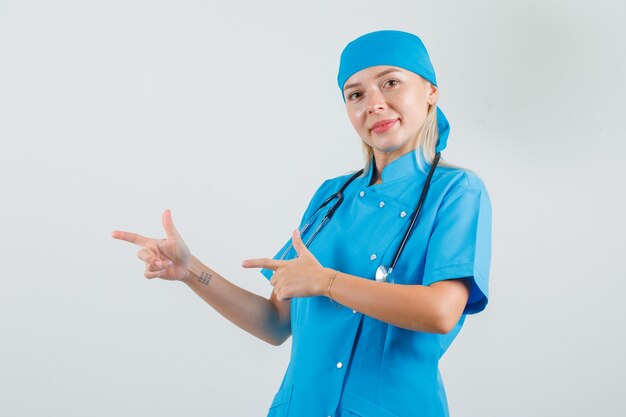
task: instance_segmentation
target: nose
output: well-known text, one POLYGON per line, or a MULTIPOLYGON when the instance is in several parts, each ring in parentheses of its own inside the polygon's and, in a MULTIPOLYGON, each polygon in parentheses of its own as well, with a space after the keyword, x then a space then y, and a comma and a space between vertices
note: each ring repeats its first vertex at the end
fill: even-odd
POLYGON ((384 98, 381 92, 377 91, 378 90, 374 90, 370 92, 368 99, 368 113, 371 114, 384 110, 386 105, 384 98))

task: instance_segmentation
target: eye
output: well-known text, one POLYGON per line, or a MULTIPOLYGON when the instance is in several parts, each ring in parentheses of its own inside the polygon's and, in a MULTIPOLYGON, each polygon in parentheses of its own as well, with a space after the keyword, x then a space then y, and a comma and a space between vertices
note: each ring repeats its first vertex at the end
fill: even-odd
POLYGON ((385 80, 384 86, 392 87, 396 86, 399 82, 398 80, 394 79, 390 79, 386 81, 385 80))
POLYGON ((355 100, 361 97, 362 93, 358 91, 354 91, 348 94, 348 100, 355 100))

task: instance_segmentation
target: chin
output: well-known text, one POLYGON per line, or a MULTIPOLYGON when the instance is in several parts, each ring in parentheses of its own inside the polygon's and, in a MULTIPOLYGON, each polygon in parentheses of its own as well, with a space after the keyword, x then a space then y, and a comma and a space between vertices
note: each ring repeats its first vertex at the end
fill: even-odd
POLYGON ((402 148, 405 144, 400 144, 393 146, 379 147, 375 147, 373 148, 382 153, 388 154, 396 151, 402 148))

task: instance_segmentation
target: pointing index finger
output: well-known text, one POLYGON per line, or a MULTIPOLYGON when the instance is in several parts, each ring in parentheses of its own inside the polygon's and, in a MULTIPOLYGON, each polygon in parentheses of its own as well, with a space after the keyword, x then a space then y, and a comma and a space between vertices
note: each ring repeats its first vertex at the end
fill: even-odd
POLYGON ((245 268, 262 268, 274 270, 274 271, 285 262, 277 260, 265 258, 259 259, 250 259, 242 261, 242 266, 245 268))
POLYGON ((122 240, 141 246, 146 246, 149 241, 149 239, 141 235, 134 233, 122 231, 116 231, 118 230, 112 232, 111 236, 116 239, 122 240))

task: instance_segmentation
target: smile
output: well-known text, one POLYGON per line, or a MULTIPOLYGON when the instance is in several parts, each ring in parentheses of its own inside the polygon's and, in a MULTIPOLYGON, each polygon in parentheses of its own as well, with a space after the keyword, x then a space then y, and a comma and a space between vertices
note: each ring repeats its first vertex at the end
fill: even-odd
POLYGON ((371 131, 374 133, 380 134, 384 133, 393 127, 398 121, 398 119, 389 119, 387 120, 383 120, 376 123, 372 126, 371 131))

